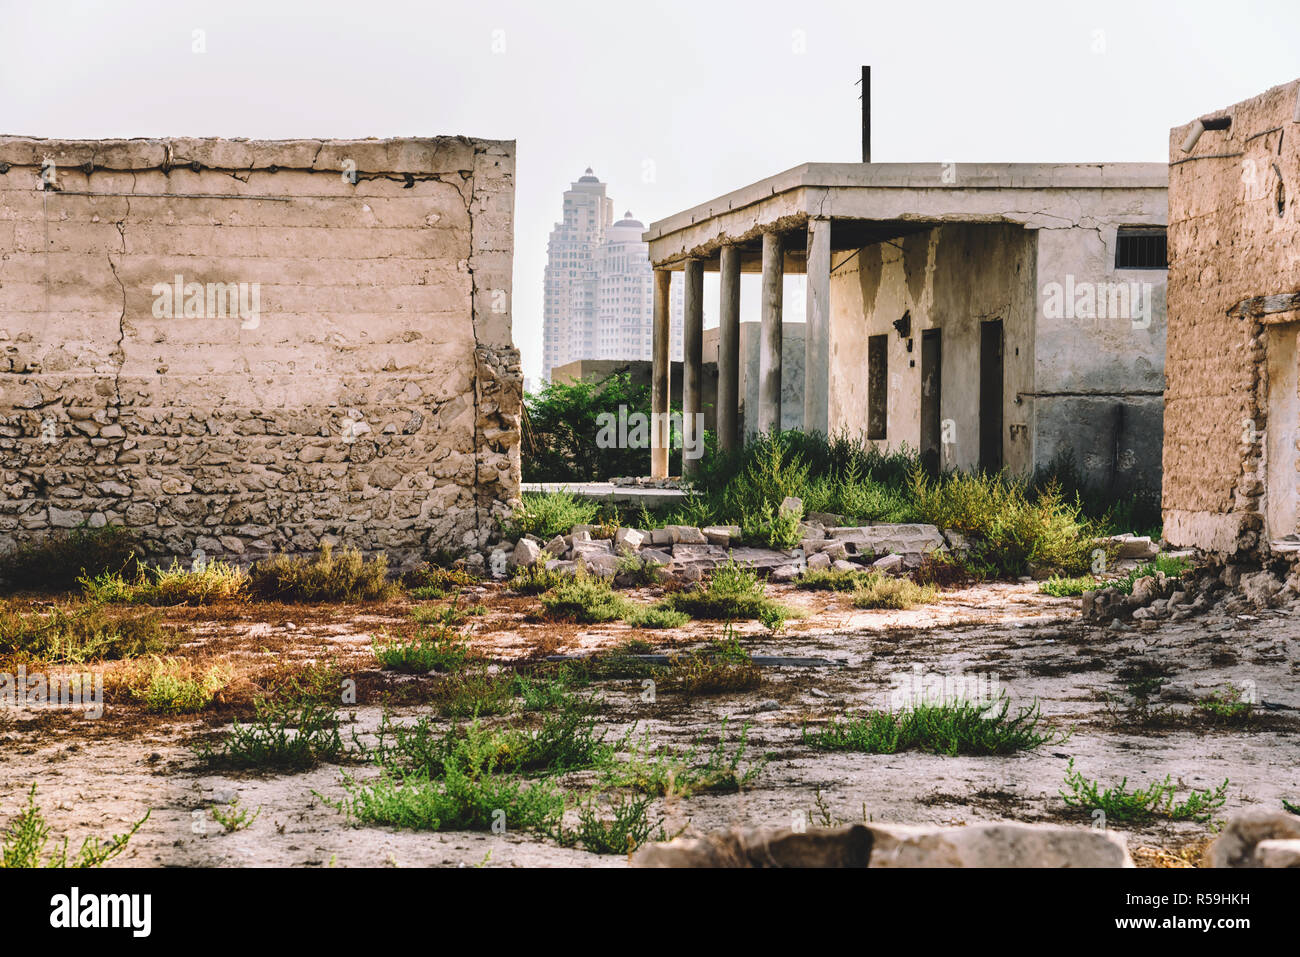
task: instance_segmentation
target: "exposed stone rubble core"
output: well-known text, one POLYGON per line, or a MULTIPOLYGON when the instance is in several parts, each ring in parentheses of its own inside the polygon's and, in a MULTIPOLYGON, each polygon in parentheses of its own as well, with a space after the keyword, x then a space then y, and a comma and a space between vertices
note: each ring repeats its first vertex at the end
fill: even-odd
POLYGON ((129 525, 155 554, 223 556, 247 561, 274 550, 302 553, 334 540, 410 561, 430 549, 482 550, 518 495, 522 373, 510 319, 514 143, 441 136, 429 139, 258 141, 207 139, 65 141, 0 138, 0 550, 79 523, 129 525), (258 290, 258 316, 159 312, 159 284, 172 285, 179 275, 185 285, 245 284, 258 290))
POLYGON ((1086 828, 1007 823, 994 823, 948 828, 870 823, 799 832, 788 829, 732 829, 710 833, 700 838, 683 838, 642 848, 632 859, 636 867, 1133 867, 1125 838, 1114 832, 1086 828))
POLYGON ((780 550, 743 545, 742 530, 737 526, 695 526, 672 525, 647 531, 620 527, 612 538, 594 538, 595 526, 575 524, 569 533, 544 544, 532 536, 523 536, 511 550, 500 548, 501 566, 510 570, 542 563, 548 571, 576 572, 580 568, 587 573, 615 579, 619 574, 619 558, 630 557, 661 566, 665 575, 695 582, 727 561, 749 566, 779 581, 790 580, 805 570, 874 570, 901 576, 918 567, 927 553, 964 547, 956 533, 941 534, 935 526, 920 524, 890 524, 825 528, 819 521, 800 524, 801 542, 796 548, 780 550))

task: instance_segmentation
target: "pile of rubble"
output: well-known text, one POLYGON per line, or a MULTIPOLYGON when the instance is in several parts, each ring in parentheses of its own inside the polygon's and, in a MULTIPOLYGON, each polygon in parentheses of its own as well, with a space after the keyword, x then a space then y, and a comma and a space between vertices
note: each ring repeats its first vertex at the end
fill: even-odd
MULTIPOLYGON (((633 866, 705 868, 833 867, 1134 867, 1125 838, 1117 832, 1090 828, 998 822, 955 827, 893 825, 873 823, 834 828, 798 830, 733 828, 697 837, 680 837, 670 842, 646 845, 633 857, 633 866)), ((1300 868, 1300 816, 1279 812, 1254 811, 1230 820, 1206 852, 1204 864, 1221 868, 1263 867, 1300 868)))
POLYGON ((1182 576, 1171 577, 1159 572, 1135 580, 1130 594, 1114 586, 1083 592, 1082 615, 1085 620, 1122 627, 1128 622, 1182 621, 1218 609, 1227 614, 1237 614, 1260 609, 1288 605, 1300 597, 1300 573, 1286 566, 1255 568, 1240 565, 1211 563, 1182 576))
MULTIPOLYGON (((697 580, 727 559, 752 567, 776 581, 787 581, 807 570, 876 570, 900 576, 919 566, 926 553, 966 547, 955 532, 945 536, 935 526, 922 524, 881 524, 862 526, 839 526, 837 516, 817 514, 798 524, 799 545, 783 550, 742 545, 742 528, 732 525, 697 527, 677 524, 649 530, 618 528, 611 537, 600 537, 596 525, 575 525, 567 535, 557 535, 547 542, 527 534, 510 548, 497 549, 489 562, 494 575, 503 577, 515 568, 542 565, 551 572, 575 572, 580 568, 589 574, 618 579, 621 559, 631 557, 641 562, 658 564, 666 575, 685 581, 697 580)), ((803 509, 798 499, 786 499, 781 509, 803 509)))

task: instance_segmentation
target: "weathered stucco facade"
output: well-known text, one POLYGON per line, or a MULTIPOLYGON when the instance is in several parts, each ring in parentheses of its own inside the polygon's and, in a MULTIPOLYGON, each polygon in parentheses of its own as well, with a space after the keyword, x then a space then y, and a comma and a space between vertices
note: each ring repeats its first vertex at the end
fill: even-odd
POLYGON ((78 141, 0 138, 0 550, 80 524, 123 524, 137 531, 153 554, 228 556, 245 561, 273 551, 305 552, 331 540, 412 560, 431 550, 480 551, 518 493, 522 369, 510 336, 514 143, 446 137, 429 139, 260 141, 201 139, 78 141))
MULTIPOLYGON (((906 446, 944 468, 1005 468, 1021 476, 1070 461, 1088 484, 1118 493, 1160 490, 1166 308, 1163 234, 1168 215, 1164 164, 807 164, 653 224, 646 236, 657 269, 716 268, 723 274, 721 316, 735 315, 739 284, 727 285, 727 271, 761 271, 772 290, 786 271, 807 276, 804 359, 794 424, 811 431, 848 435, 892 449, 906 446), (1121 236, 1129 249, 1140 234, 1160 251, 1141 266, 1121 251, 1121 236)), ((784 395, 783 338, 776 333, 760 347, 759 424, 764 401, 773 408, 769 419, 789 428, 790 398, 784 395)), ((764 294, 763 317, 775 333, 783 304, 764 294)), ((727 379, 727 355, 719 348, 719 380, 727 379)), ((686 332, 697 323, 687 303, 686 332)))
POLYGON ((1266 551, 1296 533, 1298 391, 1296 339, 1300 323, 1300 247, 1297 243, 1296 195, 1300 188, 1300 82, 1293 82, 1170 131, 1170 253, 1168 358, 1163 503, 1165 537, 1173 543, 1226 553, 1266 551), (1188 134, 1209 125, 1192 143, 1188 134))

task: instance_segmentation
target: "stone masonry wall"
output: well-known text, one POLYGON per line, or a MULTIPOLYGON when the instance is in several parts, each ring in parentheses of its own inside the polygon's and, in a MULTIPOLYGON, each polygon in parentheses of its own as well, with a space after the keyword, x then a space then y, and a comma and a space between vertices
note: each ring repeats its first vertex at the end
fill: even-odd
POLYGON ((1228 315, 1233 305, 1252 297, 1294 292, 1300 288, 1300 245, 1297 240, 1296 199, 1300 194, 1300 126, 1293 121, 1298 84, 1293 82, 1208 116, 1232 116, 1231 129, 1205 131, 1189 155, 1180 149, 1192 123, 1170 131, 1168 324, 1163 471, 1164 534, 1171 543, 1226 553, 1256 551, 1263 526, 1263 454, 1265 429, 1280 427, 1294 431, 1297 423, 1267 423, 1264 324, 1228 315))
POLYGON ((518 493, 522 374, 510 320, 514 143, 445 137, 432 139, 259 141, 204 139, 77 141, 0 138, 0 553, 59 528, 117 523, 136 529, 152 554, 252 559, 273 551, 306 552, 329 540, 411 561, 432 549, 481 552, 518 493))

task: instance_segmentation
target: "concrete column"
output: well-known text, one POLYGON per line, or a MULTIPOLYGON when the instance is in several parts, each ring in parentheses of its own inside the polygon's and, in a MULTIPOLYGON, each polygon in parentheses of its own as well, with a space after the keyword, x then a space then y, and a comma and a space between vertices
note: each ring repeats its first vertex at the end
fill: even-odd
POLYGON ((702 423, 696 433, 697 413, 703 413, 703 377, 702 354, 703 319, 703 262, 698 259, 687 259, 684 268, 683 380, 683 475, 689 478, 698 472, 699 460, 685 454, 688 449, 695 448, 703 438, 702 423))
POLYGON ((719 449, 725 452, 734 451, 739 444, 738 434, 740 319, 740 253, 735 245, 725 245, 720 250, 720 313, 717 404, 716 417, 719 449))
POLYGON ((804 389, 804 431, 829 434, 830 333, 830 296, 831 220, 810 218, 807 229, 805 354, 804 389))
POLYGON ((759 360, 759 405, 756 430, 761 433, 779 432, 781 422, 782 348, 783 249, 780 235, 774 231, 764 233, 762 239, 762 300, 759 360))
POLYGON ((654 269, 653 325, 652 330, 652 426, 651 477, 665 479, 668 475, 668 420, 670 389, 670 304, 671 272, 666 269, 654 269))

